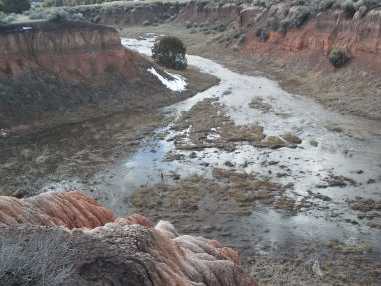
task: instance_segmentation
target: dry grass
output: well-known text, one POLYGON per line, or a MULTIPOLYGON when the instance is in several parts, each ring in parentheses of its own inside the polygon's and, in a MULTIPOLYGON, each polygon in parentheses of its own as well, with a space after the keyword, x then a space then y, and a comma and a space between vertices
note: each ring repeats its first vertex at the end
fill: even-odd
POLYGON ((0 237, 0 279, 2 285, 29 285, 56 286, 68 283, 72 267, 69 263, 77 253, 72 249, 66 234, 63 230, 57 230, 47 229, 43 231, 36 232, 31 235, 20 233, 15 237, 0 237))

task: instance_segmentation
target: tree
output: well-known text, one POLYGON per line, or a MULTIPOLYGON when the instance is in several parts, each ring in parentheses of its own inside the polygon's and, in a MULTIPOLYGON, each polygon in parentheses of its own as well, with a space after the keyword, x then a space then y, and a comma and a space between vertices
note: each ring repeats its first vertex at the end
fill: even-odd
POLYGON ((1 8, 4 13, 21 13, 25 11, 30 9, 30 1, 28 0, 0 0, 0 10, 1 8))
POLYGON ((179 38, 166 36, 157 40, 154 45, 152 49, 152 56, 155 61, 160 64, 166 67, 180 70, 186 68, 187 66, 186 54, 186 50, 185 46, 179 38))

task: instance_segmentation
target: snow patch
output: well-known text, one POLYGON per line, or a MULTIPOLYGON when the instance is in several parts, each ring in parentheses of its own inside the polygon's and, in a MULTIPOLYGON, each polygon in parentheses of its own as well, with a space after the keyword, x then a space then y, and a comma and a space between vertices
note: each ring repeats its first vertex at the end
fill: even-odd
POLYGON ((170 80, 164 77, 157 72, 154 67, 152 67, 146 70, 158 78, 162 83, 164 85, 169 89, 173 91, 180 92, 184 91, 186 88, 187 84, 185 80, 182 76, 173 74, 166 72, 169 76, 173 78, 173 80, 170 80))
POLYGON ((0 137, 4 138, 8 136, 9 135, 9 131, 6 129, 0 129, 0 137))
POLYGON ((152 56, 152 48, 155 42, 157 37, 149 34, 146 34, 146 38, 133 39, 127 38, 122 38, 121 40, 121 44, 125 47, 138 52, 147 56, 152 56))

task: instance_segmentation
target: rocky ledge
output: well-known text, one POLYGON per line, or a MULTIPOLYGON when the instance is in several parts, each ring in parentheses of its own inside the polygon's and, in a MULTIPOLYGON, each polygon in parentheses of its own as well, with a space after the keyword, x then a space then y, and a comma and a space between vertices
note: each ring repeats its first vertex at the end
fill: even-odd
POLYGON ((169 222, 161 221, 155 226, 146 218, 137 214, 124 218, 114 219, 112 213, 89 198, 78 192, 57 193, 53 192, 22 200, 6 197, 0 197, 0 278, 4 285, 131 285, 139 286, 150 285, 160 286, 183 285, 256 286, 255 282, 240 269, 238 252, 223 246, 217 241, 186 235, 179 235, 169 222))

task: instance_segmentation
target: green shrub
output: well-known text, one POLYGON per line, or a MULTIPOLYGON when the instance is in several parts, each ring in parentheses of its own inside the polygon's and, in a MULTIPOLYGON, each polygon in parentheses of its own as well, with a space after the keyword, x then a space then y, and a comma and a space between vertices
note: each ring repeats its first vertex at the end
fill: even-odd
POLYGON ((75 21, 83 22, 86 21, 82 14, 80 13, 74 13, 76 14, 70 13, 61 8, 57 9, 50 12, 44 18, 51 22, 56 22, 75 21))
POLYGON ((53 22, 63 22, 67 21, 69 17, 69 13, 63 10, 59 10, 55 11, 48 16, 48 21, 53 22))
POLYGON ((0 24, 9 24, 16 20, 16 14, 12 13, 13 14, 6 14, 0 11, 0 24))
POLYGON ((25 11, 30 9, 31 5, 29 0, 0 0, 0 9, 5 13, 21 13, 25 11))
POLYGON ((345 50, 341 49, 336 48, 332 49, 329 55, 329 60, 332 65, 336 68, 339 68, 343 66, 349 62, 351 58, 350 57, 348 53, 345 50))
POLYGON ((152 58, 158 63, 166 67, 180 70, 187 68, 186 51, 186 47, 179 38, 166 36, 158 39, 155 43, 152 49, 152 58))

